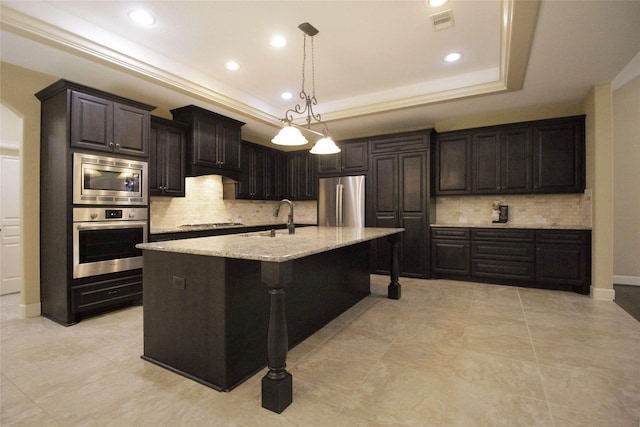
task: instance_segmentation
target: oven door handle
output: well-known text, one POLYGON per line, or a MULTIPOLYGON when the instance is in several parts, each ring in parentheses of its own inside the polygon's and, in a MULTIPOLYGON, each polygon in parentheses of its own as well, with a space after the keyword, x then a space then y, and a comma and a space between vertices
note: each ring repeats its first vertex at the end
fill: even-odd
POLYGON ((79 230, 86 230, 90 231, 93 230, 114 229, 133 228, 137 228, 142 227, 146 229, 147 223, 142 221, 119 221, 117 224, 113 223, 88 223, 92 225, 87 225, 87 223, 80 223, 75 227, 79 230))

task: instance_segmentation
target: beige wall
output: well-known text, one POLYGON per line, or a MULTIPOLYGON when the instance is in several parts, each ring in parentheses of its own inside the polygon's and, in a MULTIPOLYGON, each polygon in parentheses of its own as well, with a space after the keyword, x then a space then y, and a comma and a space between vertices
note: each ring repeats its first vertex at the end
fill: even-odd
POLYGON ((40 147, 40 101, 33 95, 38 91, 57 80, 57 78, 1 62, 0 67, 0 102, 15 114, 23 119, 23 142, 21 156, 21 163, 23 190, 22 198, 23 238, 23 268, 24 290, 21 295, 21 315, 26 316, 36 316, 40 314, 40 307, 39 248, 39 169, 40 147))
POLYGON ((614 260, 613 264, 614 274, 614 283, 640 285, 640 129, 640 75, 613 92, 613 124, 614 144, 613 153, 614 175, 613 212, 614 224, 613 236, 614 260))

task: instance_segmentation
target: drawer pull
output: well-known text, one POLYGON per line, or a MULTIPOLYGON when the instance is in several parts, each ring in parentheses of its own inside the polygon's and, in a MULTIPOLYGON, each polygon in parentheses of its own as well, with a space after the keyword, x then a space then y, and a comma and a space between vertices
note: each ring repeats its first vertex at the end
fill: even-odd
POLYGON ((119 290, 109 290, 108 293, 108 295, 115 295, 119 293, 119 290))

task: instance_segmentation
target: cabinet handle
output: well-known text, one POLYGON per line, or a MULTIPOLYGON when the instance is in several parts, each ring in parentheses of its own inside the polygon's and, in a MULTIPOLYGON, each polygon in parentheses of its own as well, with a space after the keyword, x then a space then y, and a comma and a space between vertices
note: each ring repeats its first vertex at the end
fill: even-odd
POLYGON ((117 290, 110 290, 109 292, 108 290, 108 295, 114 295, 119 293, 119 291, 117 290))
POLYGON ((109 142, 108 145, 109 147, 113 147, 114 145, 114 143, 113 142, 109 142))
POLYGON ((118 143, 116 143, 115 146, 116 149, 120 149, 121 145, 118 143))

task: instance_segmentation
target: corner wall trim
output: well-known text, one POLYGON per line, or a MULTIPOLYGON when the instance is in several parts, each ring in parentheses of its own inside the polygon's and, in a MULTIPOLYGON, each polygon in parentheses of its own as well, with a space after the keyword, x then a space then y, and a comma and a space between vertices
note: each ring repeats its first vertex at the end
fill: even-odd
POLYGON ((624 276, 614 275, 613 278, 613 284, 625 285, 640 286, 640 277, 632 276, 624 276))
POLYGON ((602 301, 614 301, 615 297, 615 291, 612 289, 604 289, 600 288, 592 287, 592 296, 595 300, 602 301))
POLYGON ((41 315, 41 303, 36 303, 32 304, 24 305, 26 304, 20 304, 19 309, 19 317, 22 318, 37 317, 41 315))

